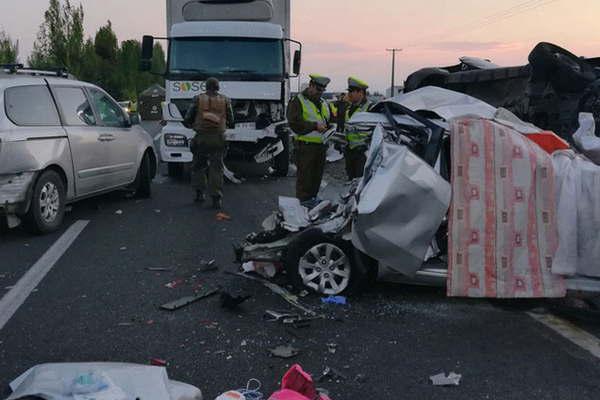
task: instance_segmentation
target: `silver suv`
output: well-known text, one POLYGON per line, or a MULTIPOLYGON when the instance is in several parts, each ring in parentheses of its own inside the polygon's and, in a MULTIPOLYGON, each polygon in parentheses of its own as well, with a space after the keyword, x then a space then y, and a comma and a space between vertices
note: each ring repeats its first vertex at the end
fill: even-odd
POLYGON ((22 220, 30 230, 37 233, 48 233, 60 227, 67 203, 121 188, 132 188, 139 197, 150 197, 151 182, 158 168, 151 137, 139 125, 139 120, 128 116, 114 99, 97 86, 72 79, 62 73, 35 71, 13 67, 0 70, 0 223, 7 223, 9 227, 16 227, 22 220))

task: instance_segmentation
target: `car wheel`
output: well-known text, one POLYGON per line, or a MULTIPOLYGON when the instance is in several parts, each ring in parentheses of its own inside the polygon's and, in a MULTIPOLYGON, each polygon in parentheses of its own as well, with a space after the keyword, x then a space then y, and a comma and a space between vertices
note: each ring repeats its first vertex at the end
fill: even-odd
POLYGON ((364 264, 356 262, 351 243, 329 236, 316 229, 302 232, 288 247, 285 262, 286 272, 293 285, 299 289, 307 289, 323 295, 357 294, 369 279, 368 271, 363 268, 364 264))
POLYGON ((285 133, 280 136, 284 147, 283 151, 275 157, 274 162, 274 168, 277 176, 283 177, 287 176, 289 172, 290 158, 290 140, 289 133, 285 133))
POLYGON ((35 184, 33 192, 29 211, 25 217, 26 226, 31 232, 39 234, 49 233, 58 229, 63 221, 65 208, 65 186, 61 177, 55 171, 49 170, 43 172, 35 184))
POLYGON ((143 157, 136 178, 136 189, 135 193, 136 197, 141 198, 151 198, 151 184, 152 180, 151 165, 151 161, 150 156, 146 153, 143 157))

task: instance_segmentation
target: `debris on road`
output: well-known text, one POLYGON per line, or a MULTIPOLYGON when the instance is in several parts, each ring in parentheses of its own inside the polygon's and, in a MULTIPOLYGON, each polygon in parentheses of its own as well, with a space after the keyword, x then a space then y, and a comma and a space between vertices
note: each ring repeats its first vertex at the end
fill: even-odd
POLYGON ((216 215, 216 220, 219 221, 230 221, 232 220, 231 216, 223 212, 218 212, 216 215))
POLYGON ((221 307, 230 310, 234 310, 241 304, 252 297, 252 295, 247 295, 233 296, 226 292, 221 292, 221 307))
POLYGON ((269 349, 269 351, 274 357, 285 358, 291 358, 299 354, 300 352, 299 350, 289 345, 285 346, 279 346, 275 348, 269 349))
MULTIPOLYGON (((134 364, 105 362, 101 363, 53 363, 38 365, 28 370, 10 383, 11 394, 6 400, 15 400, 25 398, 43 398, 49 400, 84 400, 88 399, 105 400, 147 399, 168 400, 203 400, 202 392, 197 388, 191 385, 170 380, 164 365, 154 366, 134 364)), ((163 360, 153 359, 162 362, 167 363, 163 360)))
POLYGON ((445 373, 441 373, 430 377, 431 382, 435 386, 459 386, 462 375, 454 373, 455 372, 450 372, 447 377, 445 373))
POLYGON ((332 354, 335 354, 337 349, 337 344, 335 343, 327 343, 326 345, 328 349, 328 352, 332 354))
POLYGON ((164 310, 173 311, 177 310, 193 303, 200 300, 216 294, 219 290, 212 288, 206 288, 197 295, 184 297, 174 301, 161 305, 160 308, 164 310))
POLYGON ((226 392, 217 397, 215 400, 264 400, 264 395, 260 391, 262 384, 258 379, 252 378, 248 382, 245 388, 235 390, 226 392))
POLYGON ((173 268, 165 267, 147 267, 146 269, 147 271, 156 272, 169 272, 173 270, 173 268))
POLYGON ((197 270, 200 272, 207 272, 219 270, 215 260, 214 259, 207 262, 208 261, 202 261, 199 269, 197 270))
POLYGON ((174 289, 178 287, 184 283, 184 280, 182 279, 177 279, 175 280, 170 282, 164 285, 166 287, 170 289, 174 289))
POLYGON ((347 380, 347 378, 344 374, 337 370, 331 367, 327 366, 326 366, 321 376, 322 377, 319 377, 317 381, 320 382, 324 381, 325 379, 329 379, 337 382, 345 380, 347 380))
POLYGON ((312 316, 317 316, 317 313, 302 304, 298 301, 298 297, 294 295, 287 290, 275 284, 264 279, 259 278, 247 275, 243 273, 235 273, 227 272, 230 274, 237 276, 243 277, 243 278, 260 282, 274 293, 279 295, 290 304, 297 308, 301 310, 305 313, 312 316))
POLYGON ((254 272, 266 278, 272 278, 276 275, 277 271, 276 267, 273 263, 265 262, 250 261, 243 264, 241 269, 246 273, 250 272, 254 272))
POLYGON ((120 246, 120 251, 124 251, 127 250, 127 247, 125 246, 121 247, 120 246))
POLYGON ((322 392, 322 389, 317 389, 315 383, 311 375, 304 371, 299 364, 295 364, 288 370, 282 379, 281 390, 278 391, 272 394, 269 400, 331 400, 328 395, 322 392))
POLYGON ((150 360, 150 364, 154 366, 167 366, 167 361, 163 359, 155 358, 151 358, 150 360))
POLYGON ((347 298, 343 296, 328 296, 330 297, 323 298, 321 299, 322 303, 329 304, 346 305, 347 303, 347 298))
POLYGON ((115 211, 115 214, 118 215, 122 215, 123 213, 123 211, 119 209, 120 210, 115 211))

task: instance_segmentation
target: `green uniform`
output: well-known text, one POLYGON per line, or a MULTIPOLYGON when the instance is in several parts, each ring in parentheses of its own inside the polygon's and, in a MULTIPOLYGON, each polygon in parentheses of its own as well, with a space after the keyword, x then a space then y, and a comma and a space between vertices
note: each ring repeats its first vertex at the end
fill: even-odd
MULTIPOLYGON (((345 151, 345 161, 346 171, 349 179, 354 179, 362 176, 366 159, 365 151, 368 145, 368 141, 370 134, 367 132, 346 132, 346 138, 348 145, 345 151)), ((367 112, 370 106, 369 102, 365 99, 361 104, 356 105, 352 104, 346 111, 345 121, 347 122, 356 112, 367 112)))
MULTIPOLYGON (((223 195, 223 180, 224 166, 223 162, 226 152, 225 127, 205 128, 201 128, 197 122, 198 118, 199 105, 198 96, 193 99, 193 104, 188 111, 184 121, 184 125, 189 128, 194 128, 196 132, 195 136, 192 140, 191 149, 194 155, 191 176, 191 182, 194 189, 202 194, 207 193, 214 198, 221 199, 223 195)), ((224 96, 215 94, 209 94, 210 97, 215 98, 218 96, 225 100, 226 106, 225 116, 226 120, 226 127, 234 128, 234 118, 230 100, 224 96)))
POLYGON ((330 124, 331 114, 328 104, 322 98, 310 98, 307 89, 289 102, 287 117, 290 127, 296 135, 296 159, 297 171, 296 196, 301 202, 317 197, 323 175, 326 159, 327 146, 323 143, 322 134, 317 131, 317 123, 330 124))

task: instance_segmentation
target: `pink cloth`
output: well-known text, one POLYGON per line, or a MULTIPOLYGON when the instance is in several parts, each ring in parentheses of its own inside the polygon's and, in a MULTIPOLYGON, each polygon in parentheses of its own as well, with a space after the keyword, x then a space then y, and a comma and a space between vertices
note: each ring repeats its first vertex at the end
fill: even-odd
POLYGON ((305 372, 300 365, 295 364, 287 371, 282 380, 281 390, 275 393, 273 393, 269 400, 332 400, 327 396, 323 395, 319 395, 311 375, 305 372))
POLYGON ((558 244, 555 198, 554 171, 550 156, 541 148, 513 129, 495 122, 483 119, 464 118, 453 121, 451 125, 452 151, 452 180, 453 198, 450 211, 449 246, 448 296, 469 297, 518 298, 564 297, 566 291, 563 278, 551 272, 552 263, 558 244))

